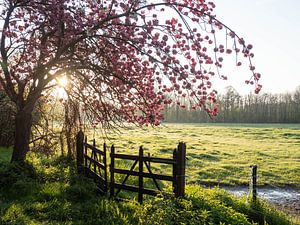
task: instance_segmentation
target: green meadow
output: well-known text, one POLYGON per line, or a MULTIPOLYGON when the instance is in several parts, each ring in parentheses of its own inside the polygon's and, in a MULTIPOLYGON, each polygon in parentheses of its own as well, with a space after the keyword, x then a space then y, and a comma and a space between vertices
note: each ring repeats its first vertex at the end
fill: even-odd
MULTIPOLYGON (((256 126, 192 124, 165 124, 159 127, 143 129, 132 127, 121 130, 119 134, 108 132, 105 141, 116 146, 116 151, 120 153, 124 152, 136 154, 139 146, 143 145, 145 152, 155 156, 171 158, 173 150, 179 141, 187 142, 187 179, 186 194, 184 198, 176 199, 169 195, 147 198, 141 206, 135 201, 117 201, 98 194, 95 183, 89 179, 77 174, 74 161, 57 155, 50 157, 32 153, 28 154, 27 163, 23 166, 9 163, 11 149, 0 148, 0 224, 69 224, 139 224, 143 225, 200 224, 255 224, 262 221, 266 224, 281 225, 299 224, 299 219, 295 217, 288 217, 260 199, 257 203, 246 202, 246 197, 238 198, 220 188, 207 189, 191 184, 199 182, 227 184, 244 184, 248 182, 249 172, 249 165, 256 163, 259 167, 259 184, 288 185, 299 185, 299 139, 300 133, 298 125, 283 126, 277 125, 256 126)), ((171 172, 171 168, 151 163, 152 169, 164 174, 171 172)), ((103 138, 95 130, 95 136, 99 145, 103 142, 103 138)), ((118 162, 119 166, 131 167, 132 162, 118 162)), ((93 131, 87 132, 90 142, 93 138, 93 131)), ((128 193, 124 193, 123 197, 130 197, 128 193)))
MULTIPOLYGON (((118 133, 114 132, 108 132, 103 136, 98 130, 86 132, 89 142, 95 137, 98 146, 102 145, 103 141, 110 145, 114 143, 117 153, 125 153, 138 154, 138 149, 142 144, 145 154, 149 153, 154 156, 160 157, 171 158, 174 149, 180 141, 187 143, 187 168, 186 166, 187 183, 199 183, 229 185, 244 185, 248 183, 250 172, 250 165, 256 164, 258 167, 258 185, 269 185, 282 186, 286 185, 300 187, 300 124, 164 124, 158 127, 149 127, 145 128, 129 127, 121 129, 118 133)), ((170 167, 163 165, 152 164, 152 168, 158 172, 172 172, 170 167)))
POLYGON ((92 180, 77 174, 74 161, 61 157, 54 156, 49 158, 36 154, 28 154, 26 165, 11 164, 5 160, 9 151, 1 148, 0 153, 1 158, 0 163, 0 224, 7 225, 34 225, 38 224, 65 225, 93 225, 97 224, 112 225, 173 225, 178 224, 205 225, 217 225, 221 224, 236 225, 254 225, 260 222, 265 224, 280 225, 289 225, 298 224, 298 219, 289 217, 282 213, 263 201, 259 200, 255 203, 247 201, 245 197, 241 198, 236 197, 220 188, 206 189, 198 185, 187 185, 185 197, 177 199, 169 195, 160 195, 154 198, 146 198, 143 204, 138 204, 136 200, 130 201, 115 201, 107 196, 99 195, 96 185, 92 180))

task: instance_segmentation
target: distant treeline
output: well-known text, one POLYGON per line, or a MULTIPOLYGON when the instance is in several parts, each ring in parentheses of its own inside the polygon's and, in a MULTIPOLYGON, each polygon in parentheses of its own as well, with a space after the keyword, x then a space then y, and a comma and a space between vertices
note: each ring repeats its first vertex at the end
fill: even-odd
POLYGON ((219 112, 218 116, 211 119, 205 111, 201 110, 194 110, 188 107, 188 108, 183 109, 179 106, 175 105, 171 105, 165 108, 165 122, 190 122, 188 123, 207 122, 244 123, 300 123, 300 85, 293 93, 271 94, 250 94, 242 96, 232 87, 227 87, 225 94, 218 96, 219 112))

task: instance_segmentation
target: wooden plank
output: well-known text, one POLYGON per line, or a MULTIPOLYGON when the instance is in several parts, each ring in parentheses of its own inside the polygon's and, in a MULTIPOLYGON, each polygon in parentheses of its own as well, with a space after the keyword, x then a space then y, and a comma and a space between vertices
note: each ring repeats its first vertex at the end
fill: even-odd
POLYGON ((151 162, 156 163, 171 164, 176 164, 176 162, 172 159, 161 158, 153 157, 143 157, 143 161, 151 162))
POLYGON ((105 187, 106 187, 104 191, 106 192, 108 191, 107 188, 108 184, 107 169, 107 162, 106 151, 107 153, 106 143, 104 143, 103 146, 104 155, 103 158, 103 162, 105 169, 104 168, 104 173, 105 187))
MULTIPOLYGON (((94 161, 94 162, 99 162, 98 161, 96 158, 97 155, 95 151, 93 150, 91 158, 92 157, 94 161)), ((93 169, 94 167, 94 173, 96 174, 97 173, 96 170, 97 166, 96 168, 96 163, 95 163, 94 164, 93 169)), ((93 141, 93 147, 95 147, 96 143, 94 138, 93 141)))
MULTIPOLYGON (((139 192, 139 187, 131 185, 125 185, 125 184, 123 185, 119 183, 115 183, 115 188, 116 188, 129 191, 134 192, 139 192)), ((154 196, 160 193, 158 190, 143 188, 142 191, 143 194, 153 195, 154 196)))
POLYGON ((95 165, 96 165, 102 169, 104 170, 105 168, 105 166, 92 158, 84 154, 85 159, 89 160, 91 162, 95 165))
POLYGON ((142 145, 139 149, 139 170, 138 174, 139 172, 138 181, 139 186, 138 197, 138 202, 142 203, 143 201, 143 150, 142 145))
MULTIPOLYGON (((176 164, 176 162, 172 159, 161 158, 155 157, 150 157, 144 156, 146 157, 142 157, 143 161, 151 162, 155 163, 172 164, 176 164)), ((119 154, 115 154, 115 159, 121 159, 136 160, 140 157, 135 155, 119 154)))
POLYGON ((99 150, 99 149, 94 146, 87 143, 85 143, 85 145, 86 147, 94 152, 95 152, 103 156, 104 156, 104 151, 99 150))
POLYGON ((114 154, 116 160, 117 159, 123 159, 134 160, 138 160, 139 157, 137 155, 133 155, 121 154, 114 154))
MULTIPOLYGON (((156 174, 152 173, 153 174, 143 172, 142 175, 142 176, 146 178, 159 179, 157 180, 172 181, 173 183, 174 179, 173 176, 165 175, 156 174)), ((135 176, 139 176, 139 172, 135 171, 133 171, 122 169, 115 169, 114 172, 116 173, 130 175, 135 176)))
POLYGON ((113 144, 111 147, 111 151, 110 155, 111 159, 110 170, 110 197, 113 197, 114 195, 115 182, 114 177, 114 165, 115 149, 113 144))

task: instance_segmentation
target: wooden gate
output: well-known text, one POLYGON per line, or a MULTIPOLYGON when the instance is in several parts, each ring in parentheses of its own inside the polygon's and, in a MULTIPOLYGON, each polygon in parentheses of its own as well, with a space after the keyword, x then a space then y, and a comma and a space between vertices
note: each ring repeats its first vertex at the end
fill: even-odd
POLYGON ((139 154, 137 155, 119 154, 115 153, 115 149, 112 145, 110 156, 111 160, 110 169, 110 196, 117 196, 121 190, 125 190, 134 192, 138 192, 138 201, 142 202, 143 198, 143 194, 156 195, 162 191, 157 181, 158 180, 164 181, 168 181, 172 182, 173 190, 176 197, 184 196, 185 180, 185 165, 186 145, 183 143, 179 143, 178 148, 174 150, 172 159, 152 157, 148 156, 144 156, 144 151, 141 145, 139 149, 139 154), (152 172, 151 168, 150 163, 157 163, 171 165, 172 167, 172 175, 168 175, 156 174, 152 172), (119 159, 130 160, 134 161, 134 162, 129 170, 116 168, 115 163, 115 159, 119 159), (156 188, 157 189, 153 189, 145 188, 144 186, 143 178, 151 178, 156 188), (126 182, 129 176, 134 176, 138 177, 138 186, 131 185, 127 185, 126 182), (117 183, 115 180, 115 174, 122 174, 126 175, 122 183, 117 183), (138 171, 134 171, 134 167, 138 166, 138 171), (115 188, 117 190, 115 193, 115 188), (144 170, 146 167, 146 171, 144 170))
POLYGON ((87 176, 94 179, 98 187, 102 193, 107 193, 108 189, 107 167, 106 146, 105 142, 103 145, 103 149, 96 148, 95 138, 92 145, 87 142, 87 137, 84 138, 84 135, 82 131, 80 131, 77 136, 77 164, 78 172, 84 173, 87 176))
POLYGON ((103 145, 103 150, 98 149, 94 139, 92 145, 87 143, 87 138, 84 138, 84 134, 81 130, 77 136, 77 164, 78 172, 93 178, 96 181, 98 186, 103 193, 107 193, 109 186, 110 196, 115 198, 121 190, 125 190, 138 193, 138 201, 142 203, 144 194, 151 195, 156 195, 162 191, 158 183, 158 180, 172 182, 173 191, 176 197, 183 197, 185 190, 185 170, 186 148, 185 143, 179 143, 177 149, 174 149, 172 159, 145 156, 144 151, 142 147, 139 148, 139 155, 120 154, 116 153, 114 145, 111 146, 110 157, 110 181, 108 184, 107 167, 107 161, 106 154, 107 148, 105 142, 103 145), (172 175, 155 174, 151 169, 150 163, 157 163, 170 165, 172 168, 172 175), (130 169, 126 169, 116 168, 115 159, 127 160, 134 161, 130 169), (157 189, 151 189, 144 187, 144 178, 151 178, 156 188, 157 189), (130 176, 138 177, 138 185, 131 185, 125 184, 130 176), (121 174, 125 175, 124 180, 120 183, 115 181, 115 174, 121 174), (138 171, 134 171, 135 167, 138 167, 138 171))

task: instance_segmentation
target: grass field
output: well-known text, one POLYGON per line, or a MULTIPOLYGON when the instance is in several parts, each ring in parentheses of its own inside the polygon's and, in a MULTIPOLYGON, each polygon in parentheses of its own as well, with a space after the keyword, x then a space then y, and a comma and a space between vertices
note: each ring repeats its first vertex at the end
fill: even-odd
MULTIPOLYGON (((288 221, 287 217, 268 205, 259 201, 259 205, 252 205, 246 202, 246 198, 237 198, 220 189, 207 189, 191 185, 186 185, 186 195, 184 199, 162 198, 146 198, 144 204, 140 205, 133 201, 125 202, 117 202, 97 195, 95 184, 90 180, 77 175, 74 162, 62 157, 49 157, 33 154, 28 155, 29 165, 24 168, 17 165, 8 163, 11 155, 11 150, 0 147, 0 224, 129 224, 166 224, 253 224, 262 216, 268 224, 280 225, 289 224, 299 224, 298 218, 291 218, 295 222, 288 221)), ((188 183, 203 182, 210 182, 224 184, 247 184, 249 175, 249 165, 256 163, 259 167, 259 184, 287 185, 299 185, 300 153, 298 148, 300 140, 300 129, 298 125, 281 126, 277 125, 258 125, 252 126, 193 124, 167 124, 156 128, 139 129, 132 127, 123 130, 120 134, 108 133, 107 144, 115 144, 117 152, 129 152, 136 155, 140 145, 144 146, 145 152, 149 152, 153 155, 167 158, 171 158, 173 150, 179 141, 187 142, 187 179, 188 183)), ((157 165, 155 169, 163 173, 171 172, 171 168, 157 165)), ((104 141, 99 135, 95 135, 99 145, 104 141)), ((90 141, 93 137, 91 130, 88 134, 90 141)), ((119 162, 120 166, 130 166, 129 164, 119 162)))
MULTIPOLYGON (((29 154, 27 158, 29 164, 20 165, 15 163, 11 164, 6 161, 0 161, 0 225, 33 225, 37 224, 68 225, 76 224, 81 225, 93 225, 97 224, 112 225, 163 225, 186 224, 195 225, 204 224, 253 225, 263 219, 267 224, 278 225, 291 225, 299 223, 290 221, 296 219, 288 217, 262 201, 256 203, 246 202, 246 198, 237 198, 224 190, 216 188, 212 189, 207 189, 194 185, 187 185, 185 197, 176 199, 170 196, 150 198, 145 199, 144 204, 139 204, 135 201, 115 201, 105 196, 99 195, 95 184, 92 180, 77 174, 74 161, 61 157, 54 156, 49 158, 42 155, 29 154)), ((4 149, 0 149, 0 156, 5 153, 4 149)))
MULTIPOLYGON (((138 146, 143 145, 145 152, 155 156, 171 158, 173 150, 179 141, 187 142, 187 166, 186 171, 188 183, 202 182, 207 183, 231 185, 242 184, 248 184, 250 170, 249 166, 253 164, 258 165, 258 185, 274 185, 278 186, 289 185, 300 187, 300 124, 165 124, 158 127, 141 128, 131 127, 124 129, 118 134, 112 132, 107 134, 106 143, 115 145, 116 151, 120 153, 125 152, 134 154, 138 154, 138 146)), ((153 164, 153 168, 162 171, 171 171, 171 168, 153 164)), ((95 130, 95 137, 99 146, 103 141, 102 135, 95 130)), ((93 132, 87 132, 90 142, 93 137, 93 132)))

